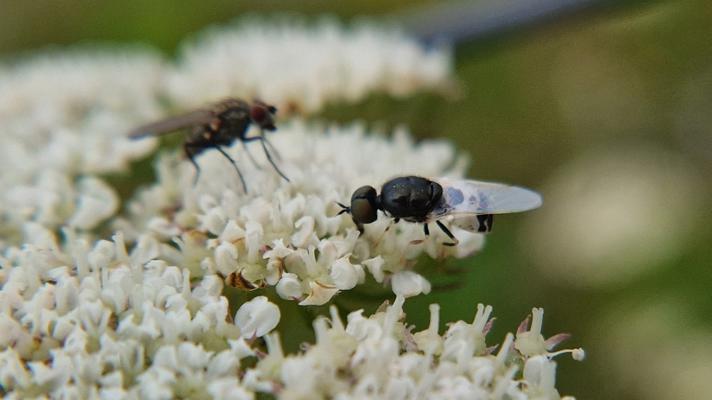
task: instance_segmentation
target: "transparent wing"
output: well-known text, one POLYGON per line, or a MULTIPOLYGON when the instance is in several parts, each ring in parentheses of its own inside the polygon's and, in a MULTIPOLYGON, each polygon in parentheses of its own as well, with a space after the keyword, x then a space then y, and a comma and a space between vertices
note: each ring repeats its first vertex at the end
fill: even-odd
POLYGON ((536 192, 523 188, 497 183, 493 183, 468 180, 460 180, 445 178, 432 179, 443 187, 443 196, 438 204, 428 216, 434 220, 451 214, 455 220, 468 215, 478 215, 512 213, 526 211, 539 207, 542 203, 541 196, 536 192))
POLYGON ((135 139, 150 136, 158 136, 172 132, 181 129, 201 124, 207 124, 212 120, 213 114, 207 110, 200 109, 147 124, 140 126, 129 132, 128 136, 135 139))

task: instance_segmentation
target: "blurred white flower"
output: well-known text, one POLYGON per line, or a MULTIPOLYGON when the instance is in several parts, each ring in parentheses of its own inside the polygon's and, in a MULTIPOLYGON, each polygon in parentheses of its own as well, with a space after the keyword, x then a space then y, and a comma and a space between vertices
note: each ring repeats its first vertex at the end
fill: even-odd
POLYGON ((163 62, 154 53, 143 50, 76 50, 72 52, 47 54, 30 58, 0 71, 0 118, 3 122, 0 149, 0 169, 11 173, 2 173, 3 187, 28 181, 44 168, 73 174, 107 172, 125 169, 129 160, 143 155, 152 148, 152 141, 144 142, 130 140, 123 134, 139 121, 158 116, 160 108, 157 96, 164 67, 163 62))
POLYGON ((114 191, 91 174, 114 172, 126 169, 129 161, 146 154, 155 146, 155 140, 132 141, 124 133, 137 123, 159 115, 158 88, 164 65, 154 53, 143 50, 86 50, 36 56, 0 70, 0 164, 0 187, 5 188, 0 195, 0 250, 11 244, 20 244, 24 239, 22 224, 32 220, 54 229, 71 220, 71 225, 88 230, 113 215, 117 207, 114 191))
POLYGON ((427 48, 394 28, 389 29, 373 24, 344 27, 334 20, 323 20, 315 25, 307 25, 291 19, 275 20, 255 19, 243 21, 232 29, 219 28, 203 33, 183 48, 179 64, 167 81, 167 90, 171 99, 181 106, 194 106, 226 96, 256 97, 266 99, 285 111, 294 109, 309 112, 317 111, 328 102, 343 100, 354 102, 373 92, 379 91, 400 96, 411 94, 418 90, 444 88, 449 82, 452 67, 449 48, 427 48))
POLYGON ((610 349, 625 349, 625 351, 614 351, 607 357, 596 361, 596 368, 606 368, 613 387, 625 385, 628 392, 640 398, 659 400, 674 398, 688 399, 707 398, 712 390, 712 340, 708 330, 703 327, 690 308, 698 304, 670 294, 664 294, 653 299, 647 298, 643 301, 625 301, 610 313, 599 317, 594 323, 605 333, 591 353, 596 353, 610 349))
POLYGON ((542 191, 547 201, 540 211, 531 215, 525 233, 524 245, 529 247, 537 266, 552 280, 574 285, 587 286, 621 283, 660 265, 679 254, 685 248, 688 236, 693 232, 702 208, 705 187, 700 176, 686 160, 671 152, 638 144, 635 149, 627 148, 593 150, 587 155, 561 168, 545 186, 542 191))
POLYGON ((84 229, 90 229, 94 227, 102 221, 112 216, 118 207, 118 199, 112 188, 107 185, 102 181, 96 178, 91 177, 82 179, 77 185, 78 195, 76 209, 74 213, 67 222, 68 226, 84 229))
POLYGON ((712 159, 712 116, 709 111, 712 107, 712 98, 709 94, 712 90, 712 68, 693 75, 676 90, 674 110, 672 114, 674 120, 673 131, 680 145, 685 148, 686 152, 705 158, 709 163, 712 159))
POLYGON ((431 289, 430 283, 420 275, 412 271, 401 271, 393 275, 392 282, 393 292, 397 295, 405 297, 410 297, 418 295, 422 293, 428 294, 431 289))
POLYGON ((577 46, 561 46, 559 52, 553 60, 551 79, 553 98, 557 103, 560 116, 568 125, 568 131, 577 136, 572 142, 586 146, 602 137, 627 137, 647 134, 654 129, 655 111, 654 94, 646 84, 644 69, 629 60, 629 54, 613 46, 602 46, 597 38, 582 34, 577 37, 577 46))

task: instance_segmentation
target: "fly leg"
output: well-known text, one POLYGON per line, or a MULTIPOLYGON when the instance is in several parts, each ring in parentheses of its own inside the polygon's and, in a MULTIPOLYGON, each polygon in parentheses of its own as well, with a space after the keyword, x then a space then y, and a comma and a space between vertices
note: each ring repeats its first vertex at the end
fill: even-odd
POLYGON ((441 230, 454 242, 448 243, 443 243, 444 246, 456 246, 459 242, 459 241, 452 233, 441 221, 437 220, 436 219, 436 223, 441 230))
POLYGON ((268 141, 266 136, 263 135, 263 140, 266 145, 267 145, 274 154, 276 159, 281 161, 282 157, 281 156, 275 147, 268 141))
POLYGON ((288 182, 290 181, 282 171, 278 168, 273 159, 266 145, 266 139, 262 133, 260 136, 257 136, 243 139, 243 142, 247 142, 255 140, 259 140, 266 156, 269 162, 277 172, 280 176, 288 182))
POLYGON ((256 168, 256 169, 261 170, 262 166, 257 163, 257 162, 250 152, 244 140, 240 140, 240 142, 245 152, 250 160, 256 168))
POLYGON ((236 171, 240 179, 245 193, 247 193, 247 188, 245 180, 236 163, 233 158, 222 149, 219 145, 215 145, 214 148, 216 148, 224 157, 228 159, 236 171))
POLYGON ((273 160, 270 153, 267 148, 268 147, 264 144, 267 143, 266 139, 264 136, 260 136, 260 142, 267 158, 273 167, 278 173, 282 178, 289 182, 289 180, 286 176, 277 166, 273 160))
POLYGON ((185 155, 193 165, 196 172, 193 181, 193 185, 195 186, 199 179, 201 170, 199 165, 195 159, 195 156, 205 147, 201 146, 197 146, 189 143, 184 143, 183 149, 185 155))

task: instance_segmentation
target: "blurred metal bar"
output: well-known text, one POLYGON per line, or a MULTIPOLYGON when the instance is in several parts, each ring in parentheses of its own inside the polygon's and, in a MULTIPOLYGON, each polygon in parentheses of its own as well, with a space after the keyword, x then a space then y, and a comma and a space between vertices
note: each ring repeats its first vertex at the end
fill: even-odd
POLYGON ((479 39, 524 26, 531 25, 551 19, 555 17, 582 10, 606 2, 603 0, 470 0, 466 1, 442 1, 435 4, 424 6, 395 17, 407 31, 427 42, 447 41, 453 43, 479 39))

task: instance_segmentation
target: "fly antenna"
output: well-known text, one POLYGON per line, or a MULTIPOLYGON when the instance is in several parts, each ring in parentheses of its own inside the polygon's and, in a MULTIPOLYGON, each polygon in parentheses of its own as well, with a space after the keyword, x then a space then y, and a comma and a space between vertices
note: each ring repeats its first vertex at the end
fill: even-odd
POLYGON ((343 209, 336 215, 340 215, 345 213, 350 214, 351 212, 351 208, 339 202, 335 202, 343 209))

